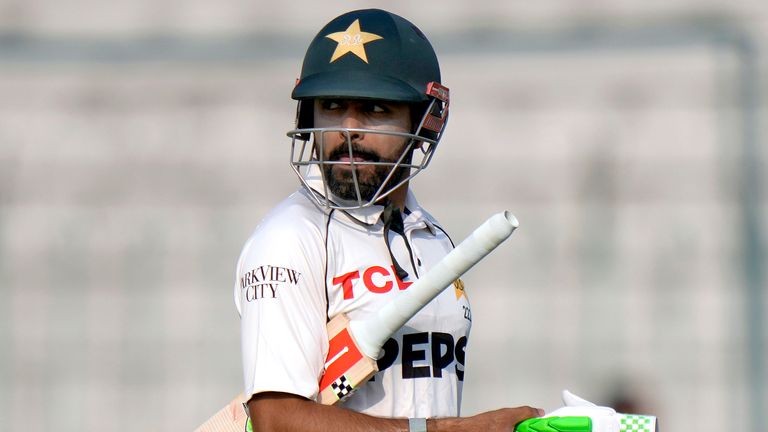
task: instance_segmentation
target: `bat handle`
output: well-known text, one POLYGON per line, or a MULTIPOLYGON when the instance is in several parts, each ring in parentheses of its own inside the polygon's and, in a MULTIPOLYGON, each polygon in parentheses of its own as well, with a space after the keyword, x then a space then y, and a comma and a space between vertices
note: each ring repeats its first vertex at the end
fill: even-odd
POLYGON ((489 218, 436 264, 397 297, 382 308, 373 316, 365 320, 351 320, 350 329, 362 351, 370 358, 378 358, 381 348, 388 338, 400 328, 423 307, 457 279, 507 239, 518 226, 518 220, 508 211, 504 211, 489 218))

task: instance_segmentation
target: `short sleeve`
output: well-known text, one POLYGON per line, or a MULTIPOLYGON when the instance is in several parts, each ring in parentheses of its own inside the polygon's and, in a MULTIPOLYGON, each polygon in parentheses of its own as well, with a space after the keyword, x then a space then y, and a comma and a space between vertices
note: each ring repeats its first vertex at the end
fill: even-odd
POLYGON ((312 400, 316 397, 327 351, 325 277, 325 248, 322 232, 310 222, 296 219, 282 220, 272 218, 261 225, 246 243, 238 261, 235 288, 235 302, 241 317, 241 344, 246 399, 257 393, 270 391, 292 393, 312 400))

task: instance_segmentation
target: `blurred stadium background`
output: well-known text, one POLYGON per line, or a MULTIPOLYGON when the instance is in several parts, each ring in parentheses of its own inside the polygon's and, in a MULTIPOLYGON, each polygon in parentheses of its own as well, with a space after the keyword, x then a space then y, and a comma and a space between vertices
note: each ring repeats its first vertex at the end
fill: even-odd
POLYGON ((452 90, 452 118, 432 167, 414 182, 418 198, 459 240, 490 214, 508 207, 522 220, 514 239, 465 277, 474 317, 464 398, 464 415, 502 406, 528 404, 554 410, 562 388, 622 410, 658 414, 663 431, 764 430, 766 374, 765 289, 766 242, 765 49, 768 44, 768 3, 756 0, 407 2, 142 0, 109 2, 87 0, 0 0, 0 431, 192 431, 241 388, 238 318, 232 300, 233 269, 242 243, 266 211, 299 185, 288 166, 288 139, 295 107, 289 96, 309 39, 331 18, 349 9, 381 5, 412 20, 427 33, 441 58, 445 82, 452 90))

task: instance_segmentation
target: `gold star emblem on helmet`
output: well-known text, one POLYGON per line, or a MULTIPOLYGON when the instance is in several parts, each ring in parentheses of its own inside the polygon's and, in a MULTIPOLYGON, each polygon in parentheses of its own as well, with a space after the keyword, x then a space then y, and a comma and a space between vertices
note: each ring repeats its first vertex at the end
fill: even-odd
POLYGON ((359 19, 356 19, 345 31, 333 33, 325 36, 337 42, 337 46, 330 60, 331 63, 346 54, 351 52, 368 64, 368 61, 364 44, 383 38, 378 35, 361 31, 360 26, 359 19))

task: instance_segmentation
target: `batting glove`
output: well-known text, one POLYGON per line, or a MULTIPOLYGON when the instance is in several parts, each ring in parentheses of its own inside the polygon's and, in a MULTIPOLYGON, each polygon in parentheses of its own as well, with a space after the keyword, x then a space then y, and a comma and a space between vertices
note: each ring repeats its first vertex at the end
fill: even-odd
POLYGON ((656 417, 652 416, 624 414, 617 413, 613 408, 600 406, 586 400, 564 389, 562 396, 564 406, 541 418, 530 419, 520 423, 516 428, 517 432, 658 432, 656 417))

